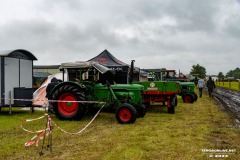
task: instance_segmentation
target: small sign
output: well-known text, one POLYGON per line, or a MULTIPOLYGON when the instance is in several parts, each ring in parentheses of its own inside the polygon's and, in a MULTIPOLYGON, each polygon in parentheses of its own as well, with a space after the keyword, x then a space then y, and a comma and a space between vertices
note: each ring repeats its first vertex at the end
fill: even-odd
POLYGON ((156 88, 158 87, 148 87, 147 90, 154 90, 154 91, 159 89, 156 88))

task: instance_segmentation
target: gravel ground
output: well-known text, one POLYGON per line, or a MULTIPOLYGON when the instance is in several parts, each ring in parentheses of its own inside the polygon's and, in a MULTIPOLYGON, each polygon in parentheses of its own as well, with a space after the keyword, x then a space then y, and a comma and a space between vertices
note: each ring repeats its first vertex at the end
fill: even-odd
POLYGON ((216 88, 213 95, 214 97, 221 105, 223 107, 235 118, 237 123, 238 123, 238 126, 240 126, 240 92, 235 91, 219 87, 216 87, 216 88))

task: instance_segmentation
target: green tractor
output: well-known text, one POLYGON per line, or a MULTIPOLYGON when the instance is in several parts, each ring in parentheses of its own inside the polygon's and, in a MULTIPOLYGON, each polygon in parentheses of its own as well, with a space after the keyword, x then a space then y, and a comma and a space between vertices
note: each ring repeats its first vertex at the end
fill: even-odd
POLYGON ((59 68, 68 78, 65 80, 63 77, 63 81, 52 90, 50 99, 52 100, 51 104, 53 108, 54 113, 59 119, 66 120, 79 120, 86 114, 95 110, 95 111, 101 108, 103 104, 99 103, 90 103, 98 101, 101 102, 106 102, 103 109, 110 111, 115 111, 117 121, 121 124, 129 124, 135 122, 136 118, 140 117, 144 117, 146 112, 145 105, 143 105, 142 92, 143 94, 143 86, 135 84, 115 84, 112 79, 113 79, 113 71, 110 69, 98 63, 94 62, 76 62, 72 63, 62 63, 59 68))
POLYGON ((197 101, 198 97, 199 96, 195 93, 194 88, 195 90, 195 86, 194 82, 178 82, 179 84, 179 90, 178 95, 182 97, 182 98, 185 103, 192 103, 196 101, 197 101))

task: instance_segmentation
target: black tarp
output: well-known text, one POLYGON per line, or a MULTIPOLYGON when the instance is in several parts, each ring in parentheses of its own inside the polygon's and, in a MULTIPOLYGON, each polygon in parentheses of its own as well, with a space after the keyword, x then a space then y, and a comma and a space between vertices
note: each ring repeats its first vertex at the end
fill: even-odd
POLYGON ((130 66, 127 64, 121 61, 115 57, 109 52, 106 50, 100 53, 100 54, 93 58, 87 61, 93 61, 98 62, 103 65, 109 68, 110 68, 115 71, 115 74, 113 78, 116 83, 120 83, 124 84, 128 83, 129 70, 130 66))

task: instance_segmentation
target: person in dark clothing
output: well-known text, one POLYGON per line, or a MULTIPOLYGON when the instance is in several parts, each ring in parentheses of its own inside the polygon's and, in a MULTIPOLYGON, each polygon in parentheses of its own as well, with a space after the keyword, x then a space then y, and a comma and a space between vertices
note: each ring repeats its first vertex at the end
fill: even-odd
POLYGON ((51 92, 55 86, 59 84, 59 82, 56 77, 53 77, 51 80, 51 81, 48 85, 46 89, 46 98, 49 98, 47 99, 51 98, 50 95, 51 92))
MULTIPOLYGON (((53 90, 55 86, 59 84, 59 82, 56 77, 53 77, 51 80, 51 81, 48 85, 46 89, 46 98, 51 99, 51 98, 50 94, 52 90, 53 90)), ((48 112, 51 113, 55 113, 53 112, 53 108, 51 104, 51 103, 49 103, 48 108, 48 112)))
POLYGON ((216 87, 214 82, 210 76, 208 82, 207 80, 207 85, 209 96, 209 97, 213 97, 213 94, 212 96, 213 92, 213 91, 215 88, 216 87))

